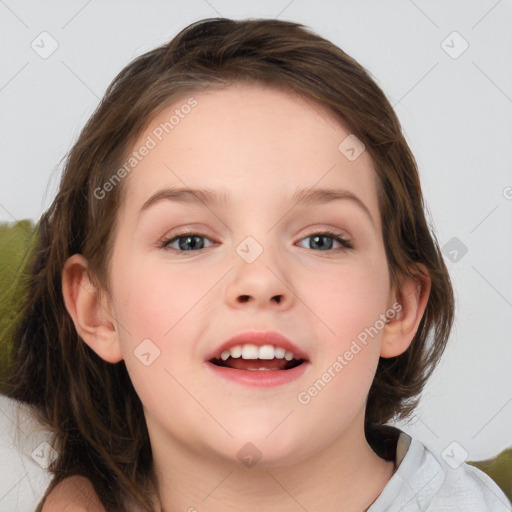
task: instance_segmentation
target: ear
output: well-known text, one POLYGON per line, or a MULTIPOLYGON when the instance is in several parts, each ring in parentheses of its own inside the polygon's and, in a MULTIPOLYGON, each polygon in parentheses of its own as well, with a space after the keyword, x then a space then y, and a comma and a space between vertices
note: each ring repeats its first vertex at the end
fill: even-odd
POLYGON ((81 254, 75 254, 66 261, 62 275, 62 291, 65 305, 74 323, 77 333, 88 346, 107 362, 116 363, 123 359, 116 329, 110 315, 108 301, 104 293, 100 298, 99 292, 90 279, 87 260, 81 254))
POLYGON ((393 313, 388 316, 388 321, 383 331, 383 333, 380 356, 384 358, 389 358, 397 356, 405 352, 411 343, 416 333, 426 308, 431 286, 431 280, 427 268, 422 264, 417 264, 417 267, 421 270, 422 274, 418 274, 414 277, 407 276, 403 276, 400 281, 399 288, 395 294, 396 298, 388 311, 393 313))

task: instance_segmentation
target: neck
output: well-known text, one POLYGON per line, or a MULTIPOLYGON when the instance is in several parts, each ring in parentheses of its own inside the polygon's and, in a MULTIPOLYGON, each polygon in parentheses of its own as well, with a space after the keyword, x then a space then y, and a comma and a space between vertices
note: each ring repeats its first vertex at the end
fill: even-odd
POLYGON ((161 431, 150 429, 152 446, 165 447, 154 451, 154 461, 162 512, 189 511, 227 512, 243 510, 247 512, 295 512, 300 509, 345 512, 363 512, 376 500, 391 477, 394 469, 394 463, 383 459, 376 455, 366 441, 362 421, 356 421, 354 425, 344 431, 342 435, 313 456, 285 466, 273 465, 247 467, 232 460, 204 455, 200 450, 188 447, 174 439, 170 439, 161 431))

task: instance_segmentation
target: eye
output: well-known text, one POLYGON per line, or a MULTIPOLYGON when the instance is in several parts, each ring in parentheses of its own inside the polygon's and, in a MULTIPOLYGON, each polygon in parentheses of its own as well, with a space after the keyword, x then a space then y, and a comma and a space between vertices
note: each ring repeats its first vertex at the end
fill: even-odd
POLYGON ((339 243, 341 246, 341 248, 336 249, 344 251, 353 249, 352 243, 340 234, 328 230, 311 234, 301 240, 310 240, 312 249, 316 248, 322 251, 326 251, 333 250, 333 241, 339 243))
POLYGON ((205 248, 202 239, 210 240, 207 236, 199 233, 189 232, 185 232, 177 235, 170 238, 165 239, 160 243, 160 247, 164 249, 169 249, 177 252, 196 251, 200 250, 205 248), (177 247, 173 247, 171 246, 177 242, 177 247))
MULTIPOLYGON (((206 235, 190 231, 178 234, 172 237, 166 238, 159 243, 161 249, 168 249, 177 252, 190 252, 199 251, 205 248, 203 239, 210 240, 206 235), (177 247, 173 247, 177 243, 177 247)), ((312 233, 301 240, 311 240, 311 249, 323 251, 340 250, 344 251, 353 249, 352 243, 340 234, 329 230, 316 233, 312 233), (341 248, 333 248, 334 243, 340 244, 341 248)))

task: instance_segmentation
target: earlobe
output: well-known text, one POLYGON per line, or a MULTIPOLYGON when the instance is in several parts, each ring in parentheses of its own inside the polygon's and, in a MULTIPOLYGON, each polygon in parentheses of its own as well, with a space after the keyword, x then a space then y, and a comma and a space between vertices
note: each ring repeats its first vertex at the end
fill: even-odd
POLYGON ((389 316, 383 333, 380 356, 384 358, 396 357, 406 351, 411 343, 417 331, 427 305, 431 286, 431 280, 427 268, 422 264, 417 264, 423 275, 418 274, 414 277, 408 276, 404 276, 401 281, 397 295, 397 300, 394 304, 392 309, 397 313, 390 317, 389 316), (395 307, 397 303, 401 306, 395 307))
POLYGON ((101 298, 98 289, 91 281, 88 271, 88 262, 81 254, 75 254, 66 261, 62 274, 62 292, 65 305, 73 321, 78 334, 88 346, 107 362, 116 363, 123 359, 117 332, 108 310, 108 305, 105 298, 101 298))

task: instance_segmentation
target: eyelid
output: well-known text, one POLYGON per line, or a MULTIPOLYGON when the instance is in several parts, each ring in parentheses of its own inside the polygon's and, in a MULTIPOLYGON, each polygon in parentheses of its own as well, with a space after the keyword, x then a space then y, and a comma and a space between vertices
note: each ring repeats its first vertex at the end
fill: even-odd
POLYGON ((189 235, 191 234, 203 236, 208 238, 212 238, 212 235, 207 234, 206 231, 210 231, 202 227, 195 227, 191 225, 185 225, 183 226, 179 226, 172 229, 168 231, 165 235, 161 237, 161 240, 170 240, 168 239, 189 235))
POLYGON ((327 234, 338 237, 343 238, 350 242, 351 238, 346 231, 338 228, 326 227, 328 228, 322 227, 314 227, 312 228, 308 228, 305 235, 300 235, 303 237, 311 236, 314 234, 327 234))

